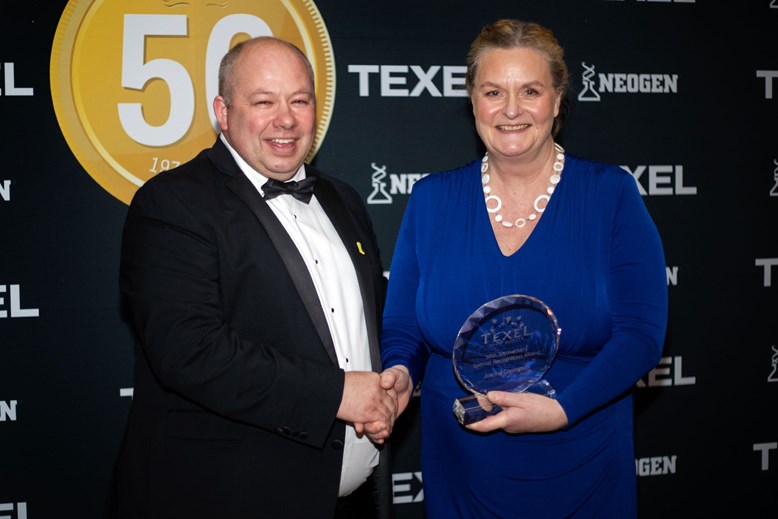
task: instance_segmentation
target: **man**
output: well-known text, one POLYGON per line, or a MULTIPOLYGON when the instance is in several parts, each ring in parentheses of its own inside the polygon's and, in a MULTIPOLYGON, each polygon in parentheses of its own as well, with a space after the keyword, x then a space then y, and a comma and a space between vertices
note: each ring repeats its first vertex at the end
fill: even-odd
POLYGON ((294 46, 277 38, 261 37, 239 44, 224 57, 219 72, 219 94, 212 104, 222 133, 214 145, 178 169, 158 175, 139 189, 130 206, 123 235, 120 284, 138 340, 132 406, 107 508, 109 517, 216 519, 375 517, 391 513, 388 464, 378 456, 396 417, 396 394, 380 388, 378 340, 384 289, 379 249, 364 205, 354 189, 303 164, 316 131, 313 71, 306 57, 294 46), (310 201, 301 193, 280 194, 270 183, 316 179, 310 201))

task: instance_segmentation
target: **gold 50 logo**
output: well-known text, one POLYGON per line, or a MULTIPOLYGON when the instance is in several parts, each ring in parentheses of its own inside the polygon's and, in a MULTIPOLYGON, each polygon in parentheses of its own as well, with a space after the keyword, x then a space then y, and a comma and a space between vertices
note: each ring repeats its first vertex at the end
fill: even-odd
POLYGON ((139 186, 154 175, 183 163, 214 143, 218 127, 210 107, 218 89, 218 68, 222 57, 234 44, 254 36, 273 35, 293 42, 307 54, 314 68, 318 98, 317 111, 317 134, 308 160, 317 152, 326 133, 334 106, 335 68, 330 39, 317 8, 311 0, 90 0, 70 0, 61 17, 55 34, 50 63, 50 78, 53 104, 60 127, 76 158, 97 183, 127 205, 139 186))

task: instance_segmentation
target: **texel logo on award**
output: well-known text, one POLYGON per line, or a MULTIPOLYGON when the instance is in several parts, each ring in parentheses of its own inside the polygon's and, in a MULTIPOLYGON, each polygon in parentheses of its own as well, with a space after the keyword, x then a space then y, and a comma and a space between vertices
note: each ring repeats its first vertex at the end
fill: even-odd
POLYGON ((217 127, 210 107, 218 87, 218 68, 222 57, 235 43, 255 36, 272 35, 291 41, 304 51, 313 65, 317 95, 317 133, 308 160, 317 152, 325 136, 333 112, 335 93, 335 63, 330 39, 318 9, 311 0, 190 0, 186 1, 156 0, 69 0, 59 21, 51 51, 50 78, 53 105, 63 135, 78 161, 92 178, 113 196, 128 204, 138 187, 154 175, 183 163, 214 143, 217 127))

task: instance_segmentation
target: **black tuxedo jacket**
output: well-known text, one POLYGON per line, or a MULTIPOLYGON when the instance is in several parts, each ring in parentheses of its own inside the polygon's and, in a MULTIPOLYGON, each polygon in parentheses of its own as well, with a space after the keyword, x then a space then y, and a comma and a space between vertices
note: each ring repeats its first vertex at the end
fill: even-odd
MULTIPOLYGON (((332 339, 312 281, 296 247, 260 194, 239 168, 219 138, 214 146, 180 167, 152 178, 137 191, 128 211, 122 242, 120 284, 129 318, 138 337, 135 353, 134 396, 108 499, 107 516, 142 518, 331 518, 337 501, 345 424, 335 418, 344 387, 344 372, 339 369, 332 339)), ((377 243, 365 206, 353 188, 306 165, 307 174, 319 177, 314 193, 334 225, 354 263, 364 304, 372 364, 379 371, 379 326, 386 288, 377 243)), ((378 493, 384 513, 391 513, 388 465, 384 451, 379 468, 378 493)))

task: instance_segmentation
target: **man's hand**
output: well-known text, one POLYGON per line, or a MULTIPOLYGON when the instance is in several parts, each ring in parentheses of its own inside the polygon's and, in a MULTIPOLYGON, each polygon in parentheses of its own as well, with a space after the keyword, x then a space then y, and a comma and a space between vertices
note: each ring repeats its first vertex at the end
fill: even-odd
POLYGON ((397 396, 393 391, 387 391, 381 384, 382 377, 377 373, 373 372, 354 371, 346 373, 342 400, 336 417, 352 424, 359 435, 367 434, 370 439, 376 443, 381 444, 389 437, 398 413, 397 396))

